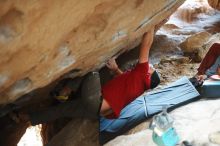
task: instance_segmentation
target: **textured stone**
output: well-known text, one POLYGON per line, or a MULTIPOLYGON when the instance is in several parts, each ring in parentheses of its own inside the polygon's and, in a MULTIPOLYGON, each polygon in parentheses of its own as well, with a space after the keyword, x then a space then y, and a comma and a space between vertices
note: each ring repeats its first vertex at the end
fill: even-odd
POLYGON ((5 43, 11 40, 15 37, 19 35, 23 30, 23 13, 20 11, 13 8, 12 8, 5 14, 1 17, 0 22, 0 41, 1 43, 5 43))
POLYGON ((130 1, 122 0, 106 0, 102 1, 98 0, 85 0, 77 1, 67 0, 63 1, 57 0, 41 0, 37 1, 33 0, 16 1, 4 0, 0 2, 0 67, 0 104, 4 104, 12 102, 20 96, 37 88, 44 87, 62 75, 70 71, 77 70, 73 76, 79 76, 83 75, 89 71, 100 68, 109 57, 123 53, 125 50, 130 49, 139 44, 143 33, 147 31, 149 28, 171 15, 185 0, 156 0, 152 1, 144 0, 134 0, 130 1), (21 87, 18 93, 17 84, 24 79, 28 79, 30 83, 21 87))
POLYGON ((185 52, 190 53, 197 51, 208 41, 211 36, 211 34, 207 32, 200 32, 198 33, 193 35, 189 37, 183 42, 180 45, 181 49, 185 52))
POLYGON ((98 138, 98 122, 89 120, 73 120, 65 127, 55 136, 52 139, 47 146, 76 146, 80 145, 85 146, 97 146, 99 145, 98 138), (89 126, 89 131, 88 129, 89 126))
POLYGON ((199 62, 203 59, 211 46, 215 43, 220 43, 220 34, 218 33, 212 35, 206 32, 200 32, 202 33, 198 33, 189 37, 183 42, 180 45, 181 49, 183 50, 185 54, 190 56, 194 61, 199 62))
POLYGON ((206 52, 202 47, 208 42, 212 35, 210 33, 206 32, 201 32, 197 33, 189 37, 183 42, 180 44, 180 48, 182 49, 184 53, 190 56, 191 56, 192 59, 197 62, 200 62, 204 56, 206 52))
POLYGON ((218 0, 208 0, 209 5, 213 8, 219 10, 220 10, 220 1, 218 0))

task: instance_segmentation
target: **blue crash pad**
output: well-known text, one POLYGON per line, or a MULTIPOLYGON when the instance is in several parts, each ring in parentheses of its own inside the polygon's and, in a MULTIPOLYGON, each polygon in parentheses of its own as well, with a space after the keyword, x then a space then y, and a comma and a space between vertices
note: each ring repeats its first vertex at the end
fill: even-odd
POLYGON ((220 82, 219 80, 215 80, 207 79, 209 80, 205 80, 201 89, 200 93, 202 97, 211 97, 216 98, 220 97, 220 82))

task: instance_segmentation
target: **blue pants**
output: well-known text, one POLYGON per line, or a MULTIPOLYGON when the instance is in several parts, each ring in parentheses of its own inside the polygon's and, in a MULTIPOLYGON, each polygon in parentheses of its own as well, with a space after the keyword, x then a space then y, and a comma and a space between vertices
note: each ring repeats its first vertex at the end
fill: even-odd
POLYGON ((103 117, 100 117, 100 143, 103 144, 119 135, 120 135, 137 125, 153 115, 161 111, 164 106, 168 108, 174 107, 190 100, 194 99, 199 96, 198 92, 188 79, 188 78, 184 77, 164 88, 157 91, 153 91, 151 92, 145 93, 132 102, 123 109, 120 114, 119 118, 115 119, 107 119, 103 117))

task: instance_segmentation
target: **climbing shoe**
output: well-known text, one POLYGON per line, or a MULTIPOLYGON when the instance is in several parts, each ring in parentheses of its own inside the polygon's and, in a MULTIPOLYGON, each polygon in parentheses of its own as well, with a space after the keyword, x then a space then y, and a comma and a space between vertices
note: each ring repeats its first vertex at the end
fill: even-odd
POLYGON ((197 87, 201 87, 203 85, 203 81, 199 81, 196 77, 191 77, 193 78, 189 78, 190 82, 194 85, 193 86, 197 88, 197 87))

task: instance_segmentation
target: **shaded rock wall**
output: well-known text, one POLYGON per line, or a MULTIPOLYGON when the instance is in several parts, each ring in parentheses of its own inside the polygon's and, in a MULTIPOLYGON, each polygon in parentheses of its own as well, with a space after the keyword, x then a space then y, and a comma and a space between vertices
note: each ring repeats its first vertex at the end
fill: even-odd
POLYGON ((173 13, 185 0, 153 0, 155 1, 141 0, 128 1, 124 0, 119 1, 117 0, 92 0, 94 1, 86 0, 77 1, 67 0, 63 1, 57 0, 41 0, 37 1, 33 0, 15 1, 5 0, 0 2, 0 68, 0 104, 4 104, 12 102, 22 95, 31 91, 37 88, 45 86, 65 73, 71 71, 76 76, 82 75, 92 70, 101 68, 107 59, 139 44, 142 34, 148 30, 152 26, 159 22, 173 13))
POLYGON ((55 136, 52 139, 47 145, 48 146, 76 146, 80 145, 85 146, 97 146, 99 145, 98 138, 99 135, 98 130, 98 123, 97 121, 85 120, 77 119, 79 120, 73 120, 66 126, 55 136), (88 129, 89 126, 89 131, 88 129))
POLYGON ((0 123, 1 127, 0 138, 0 145, 3 146, 17 146, 17 145, 20 140, 20 139, 25 132, 29 125, 29 124, 25 122, 17 123, 7 116, 3 118, 1 118, 0 123))

